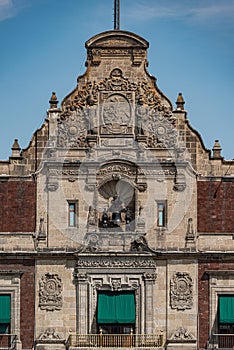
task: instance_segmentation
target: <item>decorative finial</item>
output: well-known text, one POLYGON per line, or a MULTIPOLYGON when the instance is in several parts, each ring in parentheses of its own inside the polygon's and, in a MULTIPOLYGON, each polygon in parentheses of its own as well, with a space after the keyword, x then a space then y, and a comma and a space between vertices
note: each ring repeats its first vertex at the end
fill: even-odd
POLYGON ((120 0, 114 0, 114 30, 119 30, 120 28, 120 0))
POLYGON ((213 152, 213 158, 222 158, 221 153, 222 148, 221 147, 219 141, 220 140, 215 140, 215 143, 212 150, 213 152))
POLYGON ((21 149, 18 142, 18 139, 15 139, 11 149, 12 151, 12 155, 10 156, 16 158, 20 157, 20 153, 21 149))
POLYGON ((50 104, 50 108, 53 109, 57 108, 57 105, 59 101, 57 99, 56 93, 54 92, 52 92, 52 95, 49 102, 50 104))
POLYGON ((181 92, 180 94, 179 92, 178 97, 176 102, 177 108, 177 110, 184 110, 184 105, 185 103, 181 92))

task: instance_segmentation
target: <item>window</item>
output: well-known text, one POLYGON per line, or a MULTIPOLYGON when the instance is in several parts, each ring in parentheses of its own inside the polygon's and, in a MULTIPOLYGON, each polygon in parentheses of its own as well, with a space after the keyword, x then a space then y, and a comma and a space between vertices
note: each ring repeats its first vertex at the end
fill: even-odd
POLYGON ((218 338, 218 342, 219 348, 232 348, 234 343, 234 296, 232 295, 220 295, 218 301, 218 327, 219 327, 218 331, 219 335, 218 338))
POLYGON ((1 295, 0 296, 0 334, 9 334, 10 332, 11 313, 11 297, 12 296, 3 294, 1 295))
POLYGON ((68 201, 68 226, 71 227, 76 227, 77 225, 77 202, 72 201, 68 201))
POLYGON ((160 227, 165 227, 166 225, 166 202, 164 201, 158 201, 157 204, 157 226, 160 227))

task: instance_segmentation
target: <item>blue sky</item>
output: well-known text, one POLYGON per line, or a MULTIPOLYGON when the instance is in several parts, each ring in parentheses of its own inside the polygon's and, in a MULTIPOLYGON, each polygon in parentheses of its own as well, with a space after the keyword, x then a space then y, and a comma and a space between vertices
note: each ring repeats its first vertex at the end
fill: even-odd
MULTIPOLYGON (((186 102, 185 106, 191 125, 200 132, 206 147, 212 149, 215 139, 220 139, 223 156, 227 159, 234 159, 234 113, 233 109, 234 91, 234 0, 121 0, 121 29, 135 32, 149 41, 149 72, 156 77, 158 86, 169 98, 174 103, 179 92, 182 92, 186 102)), ((77 77, 85 71, 86 52, 84 46, 85 41, 99 32, 113 29, 113 0, 0 0, 0 33, 1 51, 0 58, 0 116, 1 120, 0 135, 0 159, 8 159, 14 139, 18 137, 21 148, 26 148, 35 130, 40 127, 46 116, 51 92, 55 90, 60 101, 75 87, 77 77)))

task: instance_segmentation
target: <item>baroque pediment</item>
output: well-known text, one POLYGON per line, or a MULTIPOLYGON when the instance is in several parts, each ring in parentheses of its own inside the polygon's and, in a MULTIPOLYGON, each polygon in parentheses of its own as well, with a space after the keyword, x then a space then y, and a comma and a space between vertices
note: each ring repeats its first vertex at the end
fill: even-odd
POLYGON ((88 135, 118 135, 125 134, 132 135, 132 137, 144 135, 146 142, 146 146, 150 148, 175 148, 177 144, 177 131, 175 127, 175 120, 173 116, 171 107, 167 101, 163 99, 159 92, 145 80, 137 82, 131 80, 125 77, 119 68, 116 68, 111 71, 109 76, 97 82, 96 81, 88 82, 80 88, 79 87, 69 96, 64 101, 62 105, 62 112, 58 119, 58 147, 72 149, 85 148, 89 147, 87 139, 88 135))

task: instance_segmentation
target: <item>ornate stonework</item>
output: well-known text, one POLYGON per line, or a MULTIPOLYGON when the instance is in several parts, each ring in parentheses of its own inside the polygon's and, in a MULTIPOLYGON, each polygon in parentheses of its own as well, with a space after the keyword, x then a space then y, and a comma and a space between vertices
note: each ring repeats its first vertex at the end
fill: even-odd
POLYGON ((43 310, 52 311, 61 309, 63 304, 62 297, 62 281, 57 274, 48 273, 43 276, 42 277, 39 283, 39 307, 43 310))
POLYGON ((146 144, 151 148, 175 148, 177 143, 177 132, 174 125, 175 121, 172 113, 171 106, 162 103, 162 98, 157 91, 153 89, 146 81, 132 82, 128 79, 124 77, 122 72, 119 68, 115 68, 110 72, 110 76, 98 82, 88 82, 84 86, 69 97, 63 104, 63 111, 58 119, 58 147, 75 149, 88 147, 87 136, 98 133, 98 125, 100 125, 100 130, 101 134, 133 134, 133 127, 136 122, 139 135, 146 135, 146 144), (135 118, 132 117, 133 110, 135 110, 135 118), (96 108, 99 100, 100 108, 96 108))
POLYGON ((56 332, 54 328, 47 328, 38 338, 38 340, 43 341, 52 341, 61 340, 61 338, 59 334, 57 333, 56 332))
POLYGON ((94 259, 79 257, 79 258, 76 263, 76 268, 117 268, 115 269, 122 268, 156 268, 156 262, 152 259, 148 257, 149 258, 138 257, 137 259, 133 259, 125 257, 116 257, 116 258, 109 256, 111 257, 97 257, 94 259))
POLYGON ((170 340, 178 342, 185 342, 193 340, 195 340, 195 338, 187 329, 183 327, 179 327, 172 335, 170 338, 170 340))
POLYGON ((193 284, 191 276, 188 273, 184 272, 176 272, 172 277, 170 283, 170 300, 171 308, 174 309, 180 310, 191 309, 193 304, 193 289, 192 291, 193 284))
POLYGON ((103 118, 103 122, 106 128, 112 133, 125 133, 126 130, 131 121, 131 108, 128 101, 126 99, 123 95, 117 94, 112 94, 105 102, 103 108, 103 112, 102 116, 103 118))

